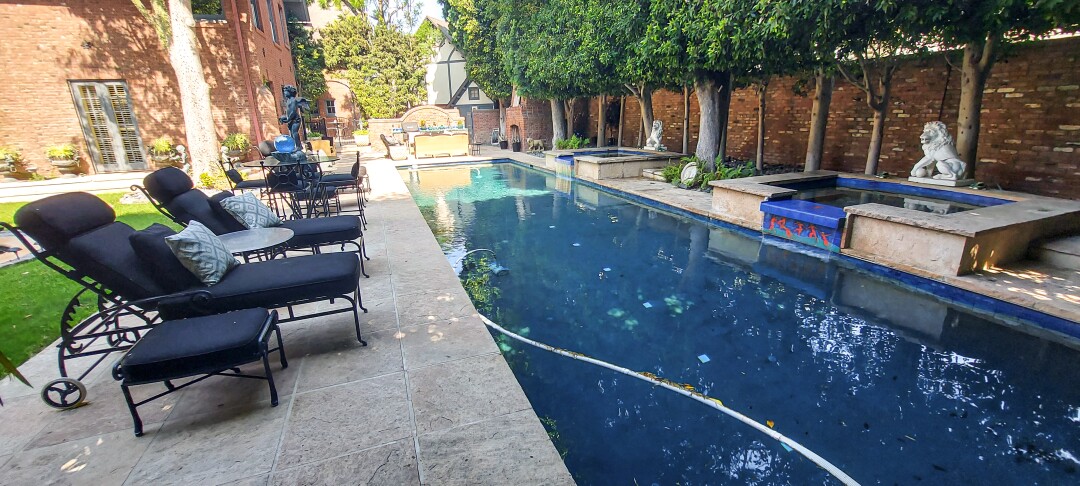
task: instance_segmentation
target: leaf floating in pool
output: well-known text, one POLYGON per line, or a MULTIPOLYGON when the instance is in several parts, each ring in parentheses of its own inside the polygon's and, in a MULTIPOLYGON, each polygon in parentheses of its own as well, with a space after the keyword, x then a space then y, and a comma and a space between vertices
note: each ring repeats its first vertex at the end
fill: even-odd
POLYGON ((766 423, 766 425, 770 428, 774 428, 775 422, 771 420, 767 420, 766 423))
POLYGON ((705 354, 701 354, 703 355, 699 355, 698 358, 701 363, 706 363, 712 360, 705 354))
POLYGON ((609 267, 604 267, 602 270, 605 272, 610 272, 612 269, 609 267))
POLYGON ((788 452, 792 452, 793 450, 792 448, 785 443, 784 442, 780 442, 783 448, 788 452))
POLYGON ((576 247, 580 247, 582 245, 579 243, 573 243, 572 246, 576 247))
POLYGON ((646 308, 651 308, 654 306, 649 302, 645 302, 641 305, 646 308))
POLYGON ((551 229, 553 229, 557 226, 553 225, 550 225, 549 228, 551 229))

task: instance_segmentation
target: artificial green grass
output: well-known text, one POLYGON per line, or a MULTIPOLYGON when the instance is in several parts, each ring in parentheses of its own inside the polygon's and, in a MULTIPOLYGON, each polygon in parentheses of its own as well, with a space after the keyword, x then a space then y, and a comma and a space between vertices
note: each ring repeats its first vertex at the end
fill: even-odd
MULTIPOLYGON (((60 316, 73 296, 81 287, 36 260, 0 267, 0 282, 4 282, 0 296, 0 349, 15 365, 20 365, 58 337, 60 316)), ((161 223, 177 229, 176 225, 170 222, 149 203, 133 204, 118 204, 124 192, 98 195, 113 207, 117 214, 117 219, 137 229, 141 229, 153 223, 161 223)), ((0 221, 11 222, 15 211, 26 203, 0 203, 0 221)), ((87 297, 85 301, 92 303, 94 299, 87 297)), ((26 252, 21 252, 22 257, 26 258, 26 252)), ((0 376, 7 374, 0 370, 0 376)))

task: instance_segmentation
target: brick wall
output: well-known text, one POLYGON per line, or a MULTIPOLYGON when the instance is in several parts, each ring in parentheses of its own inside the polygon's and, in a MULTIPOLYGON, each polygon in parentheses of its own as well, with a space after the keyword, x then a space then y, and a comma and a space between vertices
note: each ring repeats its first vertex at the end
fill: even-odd
MULTIPOLYGON (((72 80, 126 81, 142 140, 146 143, 160 136, 169 136, 182 145, 185 139, 182 112, 174 73, 154 32, 128 0, 106 0, 70 2, 63 6, 47 0, 29 0, 0 4, 0 41, 6 54, 0 57, 0 83, 8 88, 9 96, 22 102, 0 104, 0 145, 18 147, 27 161, 45 170, 49 165, 42 152, 45 146, 63 143, 75 143, 83 155, 84 171, 93 172, 68 82, 72 80)), ((197 22, 196 30, 211 96, 218 137, 240 130, 256 141, 251 115, 249 89, 244 83, 236 35, 233 2, 238 1, 239 20, 247 51, 249 74, 257 102, 261 128, 268 139, 281 131, 276 119, 280 111, 280 86, 295 83, 288 45, 280 36, 278 45, 272 42, 269 31, 261 32, 250 26, 250 6, 241 0, 223 0, 225 20, 197 22)), ((269 29, 269 18, 262 11, 264 29, 269 29)), ((275 16, 282 1, 274 0, 275 16)))
MULTIPOLYGON (((1006 189, 1080 200, 1080 76, 1080 38, 1048 41, 1017 47, 1009 57, 996 63, 984 94, 977 179, 1006 189)), ((906 62, 895 74, 893 95, 887 117, 879 170, 905 175, 922 155, 919 139, 924 123, 942 118, 955 137, 960 88, 960 72, 949 68, 940 55, 906 62)), ((796 78, 774 79, 767 90, 765 161, 772 164, 801 165, 804 160, 812 106, 812 81, 802 89, 806 94, 796 94, 796 78)), ((863 172, 872 124, 872 111, 866 106, 864 93, 838 78, 832 102, 824 152, 823 169, 863 172)), ((734 91, 732 98, 729 131, 729 155, 751 160, 756 153, 757 95, 753 88, 734 91)), ((663 143, 676 150, 681 148, 683 107, 682 94, 663 91, 654 95, 654 113, 664 124, 663 143)), ((640 115, 636 101, 628 97, 624 126, 624 145, 635 146, 640 115)), ((690 152, 696 148, 698 113, 696 96, 691 93, 690 152)), ((596 133, 596 102, 590 103, 590 137, 596 133)))
POLYGON ((473 141, 478 141, 489 144, 491 131, 499 129, 499 109, 477 109, 472 111, 473 126, 470 136, 473 141))

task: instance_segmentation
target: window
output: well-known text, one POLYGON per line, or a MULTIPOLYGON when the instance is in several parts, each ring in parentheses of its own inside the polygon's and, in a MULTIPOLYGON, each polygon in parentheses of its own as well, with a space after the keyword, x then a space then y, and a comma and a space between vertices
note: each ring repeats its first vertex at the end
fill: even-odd
POLYGON ((336 111, 335 100, 327 99, 325 102, 325 111, 327 117, 336 117, 336 111))
POLYGON ((288 45, 289 41, 286 24, 287 26, 286 16, 282 7, 279 6, 279 15, 278 19, 281 32, 281 37, 285 44, 288 45))
POLYGON ((266 0, 267 13, 269 17, 270 24, 269 27, 272 35, 272 39, 275 44, 279 43, 278 32, 278 28, 277 23, 275 18, 276 16, 272 4, 272 0, 266 0))
POLYGON ((192 0, 192 11, 194 18, 198 19, 213 20, 220 20, 224 19, 224 12, 221 0, 192 0))
POLYGON ((262 32, 264 30, 260 13, 259 7, 258 0, 250 0, 251 8, 251 12, 255 27, 262 32))
POLYGON ((468 89, 468 94, 469 100, 480 100, 479 89, 478 87, 471 87, 469 88, 468 89))

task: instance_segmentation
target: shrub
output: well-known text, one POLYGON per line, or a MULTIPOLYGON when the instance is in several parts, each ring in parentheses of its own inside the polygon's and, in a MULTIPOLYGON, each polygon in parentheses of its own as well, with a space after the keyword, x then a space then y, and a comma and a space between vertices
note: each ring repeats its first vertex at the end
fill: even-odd
POLYGON ((681 164, 677 165, 671 165, 665 166, 662 170, 662 177, 668 182, 676 182, 679 178, 682 169, 682 165, 681 164))
POLYGON ((560 140, 556 142, 556 149, 564 150, 573 149, 578 149, 584 147, 589 143, 588 139, 574 135, 568 139, 560 140))
POLYGON ((173 155, 175 147, 173 142, 169 136, 165 136, 154 139, 151 143, 149 150, 151 154, 163 156, 166 155, 173 155))
POLYGON ((231 150, 241 151, 246 150, 250 147, 250 141, 247 135, 243 133, 231 133, 223 140, 222 145, 231 150))
POLYGON ((368 130, 363 128, 362 128, 355 130, 352 132, 354 136, 357 135, 368 135, 368 130))
POLYGON ((8 147, 0 147, 0 160, 6 160, 12 163, 18 163, 22 161, 22 157, 21 152, 17 149, 12 148, 8 147))
POLYGON ((68 144, 63 144, 46 147, 45 152, 46 157, 51 160, 72 160, 76 158, 77 154, 77 149, 73 144, 67 143, 68 144))
POLYGON ((201 187, 215 189, 225 191, 230 190, 229 182, 223 172, 218 168, 212 168, 210 171, 199 174, 199 179, 201 187))

